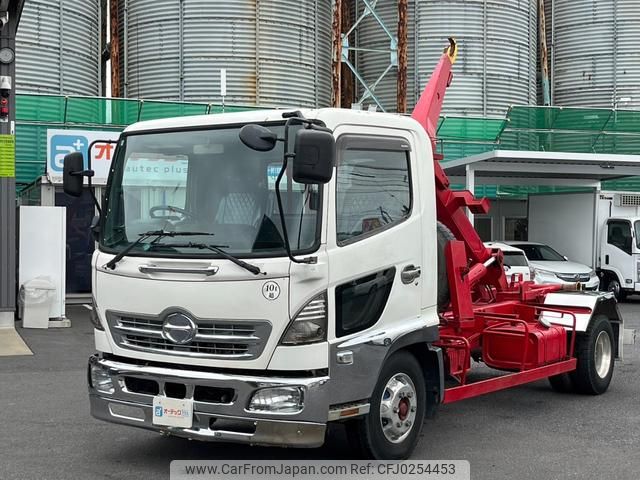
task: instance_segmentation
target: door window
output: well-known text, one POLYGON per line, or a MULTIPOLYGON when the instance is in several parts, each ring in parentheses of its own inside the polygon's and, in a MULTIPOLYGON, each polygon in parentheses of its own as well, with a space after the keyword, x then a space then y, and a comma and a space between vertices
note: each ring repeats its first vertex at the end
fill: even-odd
POLYGON ((340 246, 380 232, 409 218, 412 206, 411 180, 408 150, 378 150, 358 145, 358 149, 349 144, 341 153, 337 169, 336 205, 337 211, 337 241, 340 246))
POLYGON ((607 227, 607 243, 618 248, 631 256, 632 250, 632 238, 630 222, 614 220, 615 221, 609 221, 607 227))

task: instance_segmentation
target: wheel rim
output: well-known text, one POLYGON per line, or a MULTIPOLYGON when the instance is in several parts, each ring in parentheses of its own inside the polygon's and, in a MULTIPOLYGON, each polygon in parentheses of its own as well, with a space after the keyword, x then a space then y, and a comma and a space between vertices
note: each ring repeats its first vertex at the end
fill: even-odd
POLYGON ((393 443, 400 443, 408 436, 414 427, 417 409, 417 397, 414 384, 409 376, 403 373, 398 373, 389 379, 383 390, 380 407, 380 423, 384 434, 387 440, 393 443))
POLYGON ((612 280, 609 284, 608 289, 608 291, 612 292, 616 298, 618 298, 620 293, 620 285, 616 280, 612 280))
POLYGON ((596 339, 595 346, 595 366, 597 375, 601 378, 605 378, 609 372, 612 360, 612 349, 611 340, 607 332, 603 331, 599 333, 596 339))

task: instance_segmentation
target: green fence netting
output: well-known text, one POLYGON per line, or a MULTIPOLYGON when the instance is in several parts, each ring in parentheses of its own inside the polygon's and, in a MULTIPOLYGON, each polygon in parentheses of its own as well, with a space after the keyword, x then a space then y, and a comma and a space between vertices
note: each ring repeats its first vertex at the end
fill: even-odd
POLYGON ((120 131, 130 124, 141 121, 192 115, 200 115, 251 110, 257 107, 234 106, 226 107, 204 103, 149 101, 129 99, 115 99, 45 95, 17 94, 16 99, 16 183, 19 189, 31 183, 44 174, 47 154, 47 129, 73 129, 111 131, 120 131))
MULTIPOLYGON (((441 117, 437 131, 437 150, 445 156, 445 161, 462 158, 497 149, 591 153, 640 154, 640 110, 516 106, 511 107, 504 118, 441 117)), ((16 98, 16 181, 19 189, 32 182, 44 173, 47 151, 47 129, 56 128, 120 131, 130 124, 140 121, 181 116, 243 111, 259 108, 246 106, 222 106, 206 103, 171 102, 44 95, 19 94, 16 98)), ((477 186, 476 193, 483 196, 523 196, 532 192, 558 191, 562 188, 541 186, 527 187, 477 186)), ((640 176, 627 179, 605 182, 603 187, 607 189, 640 191, 640 176)))
MULTIPOLYGON (((621 154, 640 155, 640 110, 519 106, 509 108, 506 118, 442 117, 438 127, 438 150, 445 155, 445 161, 462 158, 498 149, 505 150, 621 154)), ((562 187, 532 186, 493 186, 497 196, 522 197, 530 193, 537 193, 576 190, 562 187)), ((640 176, 625 179, 603 182, 603 189, 640 191, 640 176)), ((480 194, 478 187, 475 194, 480 194)))

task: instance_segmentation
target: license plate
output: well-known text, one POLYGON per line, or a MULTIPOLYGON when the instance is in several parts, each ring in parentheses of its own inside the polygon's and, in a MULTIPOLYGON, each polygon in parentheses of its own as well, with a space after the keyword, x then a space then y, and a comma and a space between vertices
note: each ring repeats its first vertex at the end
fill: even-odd
POLYGON ((193 400, 177 399, 161 396, 155 396, 153 402, 153 424, 157 425, 175 427, 188 428, 192 428, 193 408, 193 400))

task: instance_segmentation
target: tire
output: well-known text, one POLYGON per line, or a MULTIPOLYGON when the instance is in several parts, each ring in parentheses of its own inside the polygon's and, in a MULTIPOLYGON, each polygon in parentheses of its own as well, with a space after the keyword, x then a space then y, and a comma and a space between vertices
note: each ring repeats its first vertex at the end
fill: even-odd
POLYGON ((612 292, 618 302, 623 302, 626 298, 626 294, 617 278, 612 276, 609 280, 607 284, 606 291, 612 292))
POLYGON ((565 372, 565 374, 556 375, 548 378, 549 383, 553 390, 560 393, 570 393, 574 391, 574 386, 571 378, 569 374, 565 372))
POLYGON ((576 370, 570 373, 571 380, 576 391, 585 394, 598 395, 604 393, 608 388, 613 375, 615 349, 613 329, 607 317, 603 315, 598 315, 592 321, 586 332, 576 338, 576 350, 577 366, 576 370))
POLYGON ((370 414, 347 423, 347 432, 351 445, 355 447, 359 456, 369 459, 388 460, 398 460, 408 458, 416 446, 425 416, 426 404, 426 388, 424 374, 417 359, 409 352, 401 351, 392 355, 384 364, 371 398, 370 414), (383 425, 388 426, 393 419, 392 427, 382 429, 383 425), (383 402, 387 413, 381 414, 383 402))
POLYGON ((450 301, 450 296, 448 278, 448 274, 446 265, 445 246, 451 241, 457 239, 446 226, 439 222, 437 222, 437 300, 438 310, 441 311, 445 310, 448 306, 450 301))

